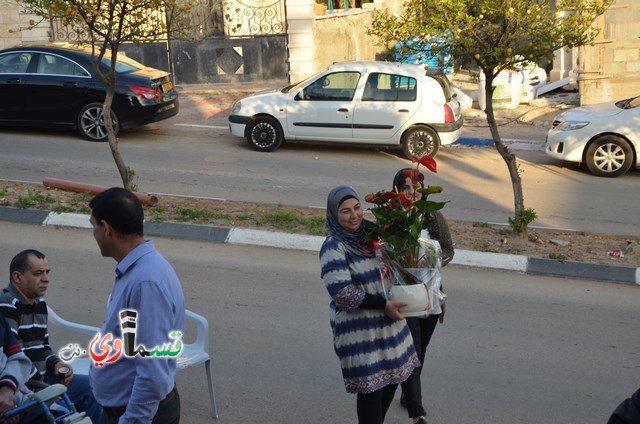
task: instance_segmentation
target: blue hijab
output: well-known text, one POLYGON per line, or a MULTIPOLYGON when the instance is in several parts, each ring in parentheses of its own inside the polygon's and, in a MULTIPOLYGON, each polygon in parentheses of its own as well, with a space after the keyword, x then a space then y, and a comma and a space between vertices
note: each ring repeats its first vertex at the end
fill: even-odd
POLYGON ((374 257, 375 253, 369 244, 365 239, 366 233, 365 226, 361 225, 359 229, 355 232, 350 232, 344 229, 339 223, 338 215, 340 206, 344 201, 352 198, 361 201, 354 189, 348 186, 338 186, 331 190, 327 198, 326 221, 325 225, 328 235, 341 242, 346 246, 347 250, 359 256, 370 257, 374 257))

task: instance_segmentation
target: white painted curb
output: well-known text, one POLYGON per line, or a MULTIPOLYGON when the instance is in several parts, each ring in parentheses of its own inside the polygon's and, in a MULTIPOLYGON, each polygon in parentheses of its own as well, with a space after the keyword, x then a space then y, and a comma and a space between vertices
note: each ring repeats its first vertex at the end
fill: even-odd
POLYGON ((51 212, 44 221, 43 225, 63 226, 67 227, 84 228, 92 228, 89 219, 89 215, 84 214, 70 213, 59 213, 51 212))
POLYGON ((452 264, 476 267, 502 269, 520 272, 526 272, 528 267, 528 258, 524 256, 503 254, 499 253, 479 252, 457 249, 456 248, 452 264))
POLYGON ((265 246, 276 247, 290 249, 313 251, 319 251, 324 241, 325 237, 273 232, 260 230, 256 230, 232 228, 229 233, 226 242, 232 244, 243 244, 265 246))

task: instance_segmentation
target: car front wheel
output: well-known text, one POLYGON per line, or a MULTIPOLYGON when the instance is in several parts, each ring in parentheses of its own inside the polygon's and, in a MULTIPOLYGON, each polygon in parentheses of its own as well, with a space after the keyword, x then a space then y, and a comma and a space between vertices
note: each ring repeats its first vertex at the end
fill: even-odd
POLYGON ((618 136, 608 135, 600 138, 591 143, 587 150, 585 159, 587 167, 591 173, 597 176, 610 177, 617 177, 625 173, 630 169, 633 159, 633 151, 627 142, 618 136))
POLYGON ((249 122, 246 133, 246 139, 249 144, 254 150, 264 152, 270 152, 275 150, 280 147, 284 139, 282 131, 279 124, 275 119, 268 117, 259 117, 249 122))
MULTIPOLYGON (((103 105, 102 103, 95 102, 86 105, 80 112, 78 116, 78 129, 82 137, 90 141, 105 141, 107 138, 107 132, 104 120, 103 105)), ((112 110, 112 120, 115 134, 117 135, 120 129, 118 120, 112 110)))
POLYGON ((440 145, 439 137, 435 131, 428 127, 424 126, 419 126, 410 129, 404 134, 401 140, 403 152, 407 158, 427 156, 435 157, 439 149, 440 145))

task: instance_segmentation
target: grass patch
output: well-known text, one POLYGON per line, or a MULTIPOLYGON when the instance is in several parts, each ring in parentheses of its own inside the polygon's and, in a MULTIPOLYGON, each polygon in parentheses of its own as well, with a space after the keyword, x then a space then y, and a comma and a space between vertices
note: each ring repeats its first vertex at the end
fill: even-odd
POLYGON ((553 260, 556 260, 560 262, 564 262, 568 259, 566 255, 555 253, 550 253, 548 257, 553 260))
POLYGON ((235 216, 236 221, 248 222, 249 221, 256 221, 256 216, 250 213, 239 213, 239 214, 235 216))
POLYGON ((273 212, 266 211, 259 219, 256 223, 262 226, 268 225, 280 230, 292 229, 299 227, 302 223, 302 217, 290 211, 283 210, 281 207, 277 207, 273 212))
POLYGON ((229 220, 233 219, 233 215, 230 214, 219 208, 215 208, 217 209, 210 210, 210 220, 229 220))
POLYGON ((263 210, 260 216, 255 221, 258 226, 268 226, 277 230, 298 232, 302 232, 313 235, 327 235, 324 228, 325 220, 325 216, 303 216, 295 212, 286 210, 279 206, 272 211, 263 210))
POLYGON ((150 221, 154 222, 158 222, 163 221, 167 219, 166 215, 165 215, 167 211, 165 207, 161 206, 157 207, 155 207, 152 212, 152 214, 150 218, 150 221))
POLYGON ((88 193, 76 193, 69 198, 66 202, 62 202, 58 201, 52 208, 53 211, 59 213, 70 212, 74 212, 86 214, 90 213, 89 203, 93 196, 88 193))
POLYGON ((201 207, 188 208, 182 207, 176 207, 176 214, 177 212, 176 220, 180 222, 187 222, 206 223, 212 219, 213 213, 210 211, 201 207))
POLYGON ((8 199, 5 199, 5 197, 8 193, 8 189, 6 187, 1 189, 0 190, 0 206, 8 206, 9 204, 9 203, 8 199))
POLYGON ((48 194, 44 194, 40 191, 35 191, 27 190, 27 193, 19 196, 18 200, 16 201, 14 205, 16 208, 25 209, 33 208, 40 209, 47 209, 49 205, 55 203, 55 200, 48 194))

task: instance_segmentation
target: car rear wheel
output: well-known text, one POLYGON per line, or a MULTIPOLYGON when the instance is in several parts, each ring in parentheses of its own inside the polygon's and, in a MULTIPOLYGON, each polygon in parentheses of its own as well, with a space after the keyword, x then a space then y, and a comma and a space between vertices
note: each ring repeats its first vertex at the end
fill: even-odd
POLYGON ((283 133, 278 123, 275 119, 268 117, 259 117, 249 122, 246 133, 246 139, 249 144, 254 150, 264 152, 270 152, 275 150, 281 146, 284 140, 283 133))
POLYGON ((598 138, 590 144, 587 150, 585 159, 587 167, 591 173, 597 176, 610 177, 617 177, 625 173, 630 169, 633 159, 633 152, 629 144, 623 139, 617 136, 609 135, 598 138))
POLYGON ((439 149, 440 145, 439 137, 435 131, 428 127, 424 126, 418 126, 410 129, 403 135, 401 143, 404 154, 408 158, 427 156, 435 157, 439 149))
MULTIPOLYGON (((107 132, 104 120, 103 105, 102 103, 95 102, 86 105, 80 112, 78 116, 78 129, 82 137, 90 141, 105 141, 107 138, 107 132)), ((115 134, 117 135, 120 128, 118 120, 112 110, 112 120, 115 134)))

